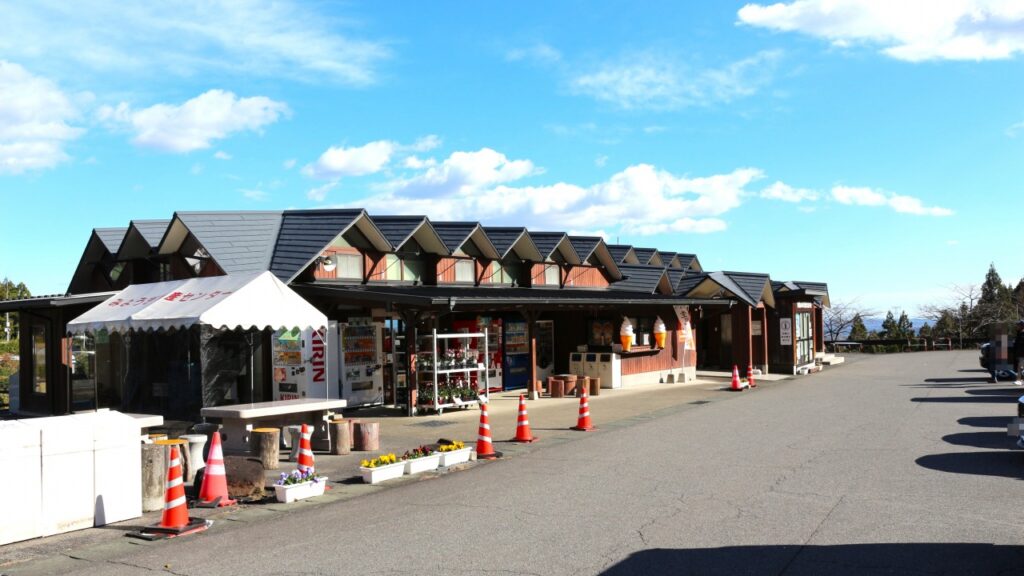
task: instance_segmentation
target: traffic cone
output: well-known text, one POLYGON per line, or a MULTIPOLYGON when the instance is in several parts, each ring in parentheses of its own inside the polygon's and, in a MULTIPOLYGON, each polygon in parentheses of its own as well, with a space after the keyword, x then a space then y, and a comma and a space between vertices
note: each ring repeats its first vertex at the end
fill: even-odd
POLYGON ((732 373, 731 390, 736 391, 741 391, 747 389, 740 381, 738 370, 738 366, 734 365, 732 373))
POLYGON ((755 381, 754 376, 752 364, 748 364, 747 376, 748 386, 754 389, 757 385, 755 381))
POLYGON ((168 472, 166 485, 165 504, 160 523, 143 529, 136 533, 129 533, 129 535, 149 540, 160 538, 170 538, 205 530, 212 522, 202 518, 189 518, 183 480, 181 455, 176 445, 170 447, 168 472))
POLYGON ((299 472, 312 474, 314 471, 314 456, 311 447, 311 440, 312 430, 307 424, 303 423, 301 431, 301 437, 299 445, 299 451, 297 461, 297 468, 299 472))
POLYGON ((181 456, 177 446, 171 446, 165 497, 165 505, 159 526, 163 528, 179 529, 187 525, 189 521, 187 506, 187 500, 185 495, 182 470, 181 456))
POLYGON ((222 507, 236 504, 235 500, 229 498, 222 445, 219 432, 215 431, 213 434, 199 494, 199 507, 222 507))
POLYGON ((480 407, 481 413, 478 431, 478 437, 476 451, 478 459, 493 459, 501 455, 494 451, 492 441, 488 414, 487 409, 487 403, 480 401, 480 407))
POLYGON ((532 443, 539 439, 533 436, 530 428, 527 411, 526 402, 524 395, 520 393, 517 421, 516 434, 512 441, 524 443, 532 443))
POLYGON ((595 426, 592 426, 589 409, 588 392, 584 387, 580 396, 580 401, 578 422, 576 426, 571 429, 584 432, 596 430, 595 426))

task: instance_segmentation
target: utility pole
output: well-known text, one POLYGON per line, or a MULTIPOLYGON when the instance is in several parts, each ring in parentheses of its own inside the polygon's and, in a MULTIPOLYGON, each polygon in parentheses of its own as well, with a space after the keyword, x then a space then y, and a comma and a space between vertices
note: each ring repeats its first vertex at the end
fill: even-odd
MULTIPOLYGON (((10 313, 6 311, 5 316, 5 342, 9 342, 10 340, 11 325, 10 324, 10 313)), ((9 298, 10 281, 6 278, 4 279, 5 295, 5 300, 8 300, 9 298)))

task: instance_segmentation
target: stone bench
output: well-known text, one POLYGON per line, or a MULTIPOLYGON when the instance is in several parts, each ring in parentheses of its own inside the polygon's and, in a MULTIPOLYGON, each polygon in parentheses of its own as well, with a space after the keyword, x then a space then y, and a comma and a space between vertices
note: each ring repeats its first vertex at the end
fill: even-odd
POLYGON ((324 399, 305 398, 299 399, 240 404, 202 408, 201 415, 207 420, 215 421, 222 424, 222 438, 224 451, 234 453, 249 453, 252 428, 265 427, 283 427, 289 425, 306 423, 313 427, 312 446, 314 450, 326 451, 330 449, 330 436, 328 421, 332 419, 336 411, 346 407, 347 403, 345 399, 324 399))

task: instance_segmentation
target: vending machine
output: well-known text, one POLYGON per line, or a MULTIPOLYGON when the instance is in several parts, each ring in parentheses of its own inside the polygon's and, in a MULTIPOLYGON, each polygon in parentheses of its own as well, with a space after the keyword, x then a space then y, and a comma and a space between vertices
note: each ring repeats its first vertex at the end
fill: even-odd
POLYGON ((527 387, 530 376, 530 355, 528 335, 528 329, 526 321, 506 319, 503 323, 504 332, 503 337, 504 348, 503 353, 503 379, 502 384, 504 390, 523 388, 527 387))
POLYGON ((384 402, 383 377, 383 352, 382 339, 383 325, 368 318, 351 318, 348 322, 340 324, 341 344, 340 372, 342 398, 346 399, 348 407, 359 406, 380 405, 384 402))
POLYGON ((287 400, 303 398, 338 398, 337 387, 332 385, 338 378, 335 367, 337 363, 337 322, 330 322, 326 329, 306 329, 276 330, 272 336, 273 394, 274 400, 287 400))

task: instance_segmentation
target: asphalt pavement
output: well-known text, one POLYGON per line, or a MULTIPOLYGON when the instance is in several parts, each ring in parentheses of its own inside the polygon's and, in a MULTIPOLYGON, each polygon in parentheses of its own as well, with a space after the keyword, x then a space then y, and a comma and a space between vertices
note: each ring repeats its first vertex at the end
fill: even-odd
MULTIPOLYGON (((1024 457, 1004 432, 1022 389, 1006 383, 991 384, 977 366, 977 352, 929 352, 858 357, 822 373, 763 385, 751 392, 722 394, 607 423, 595 409, 595 433, 555 434, 503 459, 454 472, 259 519, 253 515, 225 520, 205 533, 157 543, 93 549, 49 565, 62 573, 139 574, 160 571, 177 574, 778 574, 1024 574, 1024 527, 1019 510, 1024 494, 1024 457)), ((0 574, 41 573, 48 565, 43 561, 0 568, 0 574)))

